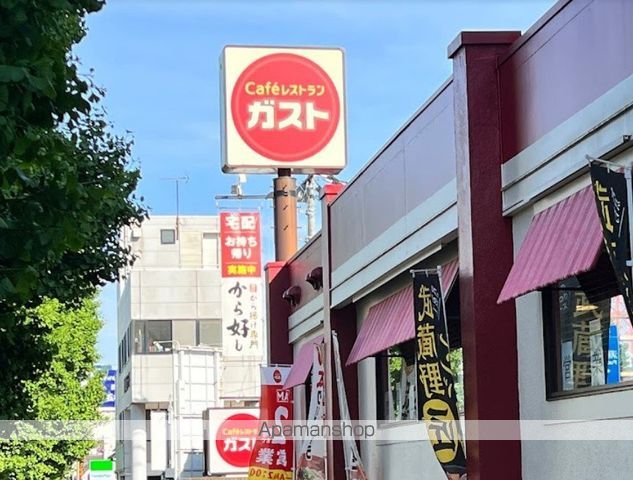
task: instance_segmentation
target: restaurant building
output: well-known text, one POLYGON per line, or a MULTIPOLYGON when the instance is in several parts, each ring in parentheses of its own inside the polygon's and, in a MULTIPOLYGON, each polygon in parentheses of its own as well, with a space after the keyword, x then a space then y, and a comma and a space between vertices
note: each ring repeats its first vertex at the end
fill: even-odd
MULTIPOLYGON (((310 367, 312 343, 326 340, 326 362, 331 360, 330 331, 337 331, 352 418, 381 420, 378 439, 360 442, 361 456, 371 479, 409 479, 414 470, 426 479, 446 478, 424 433, 424 426, 416 420, 414 334, 411 269, 441 267, 452 359, 464 420, 534 420, 548 422, 545 435, 554 438, 564 422, 633 417, 633 332, 603 246, 601 226, 590 184, 587 156, 631 164, 633 152, 633 57, 627 50, 633 43, 633 3, 626 0, 560 0, 527 32, 461 32, 447 48, 454 72, 347 185, 333 184, 323 188, 322 230, 290 260, 267 265, 270 362, 294 365, 287 384, 295 389, 295 417, 306 418, 305 384, 310 367)), ((470 422, 466 426, 469 479, 627 478, 633 470, 630 441, 521 441, 518 421, 516 440, 478 441, 470 422)), ((340 441, 332 445, 330 478, 345 478, 340 441)), ((334 419, 338 414, 330 368, 326 382, 334 419)))

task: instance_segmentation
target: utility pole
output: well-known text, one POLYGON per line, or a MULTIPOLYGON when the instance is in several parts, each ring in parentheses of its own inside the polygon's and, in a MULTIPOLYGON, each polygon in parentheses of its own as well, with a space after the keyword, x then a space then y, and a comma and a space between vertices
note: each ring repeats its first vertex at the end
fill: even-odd
POLYGON ((275 259, 278 261, 286 261, 296 253, 297 249, 297 196, 296 181, 292 176, 290 169, 278 169, 278 175, 273 181, 274 224, 275 228, 275 259))
POLYGON ((306 180, 306 196, 305 200, 306 204, 307 228, 307 242, 316 234, 316 210, 315 197, 317 185, 314 175, 309 175, 306 180))
POLYGON ((306 243, 317 233, 317 225, 316 221, 317 217, 317 201, 319 197, 319 184, 317 180, 320 178, 325 184, 338 183, 342 183, 334 175, 325 175, 309 174, 298 188, 298 202, 306 204, 307 234, 306 243))

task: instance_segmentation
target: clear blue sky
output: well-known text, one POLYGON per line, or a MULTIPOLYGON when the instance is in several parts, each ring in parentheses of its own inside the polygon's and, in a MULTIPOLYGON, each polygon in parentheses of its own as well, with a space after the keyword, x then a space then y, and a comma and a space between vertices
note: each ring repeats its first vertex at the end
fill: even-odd
MULTIPOLYGON (((190 181, 181 188, 180 214, 215 214, 219 208, 213 196, 228 193, 234 178, 220 171, 218 58, 224 44, 313 45, 341 46, 346 53, 349 158, 347 169, 338 176, 343 179, 351 178, 419 106, 450 75, 451 65, 446 56, 446 47, 460 30, 494 29, 526 30, 552 5, 554 0, 476 1, 305 1, 258 1, 110 0, 103 11, 88 18, 88 35, 76 50, 86 71, 94 67, 96 81, 107 89, 106 107, 117 131, 131 130, 135 139, 134 155, 142 170, 141 193, 154 214, 175 214, 174 184, 163 178, 188 175, 190 181)), ((102 311, 106 324, 98 341, 104 363, 117 364, 115 286, 108 286, 101 295, 102 311)), ((245 193, 267 193, 270 188, 271 176, 248 177, 245 193)), ((250 206, 262 208, 266 218, 268 206, 262 202, 250 206)))

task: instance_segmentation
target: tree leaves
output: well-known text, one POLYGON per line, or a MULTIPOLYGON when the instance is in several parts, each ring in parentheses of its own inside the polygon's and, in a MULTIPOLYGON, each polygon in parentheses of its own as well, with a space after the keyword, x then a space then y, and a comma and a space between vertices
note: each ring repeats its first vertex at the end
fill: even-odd
POLYGON ((0 65, 0 83, 17 82, 21 81, 26 77, 27 73, 26 69, 22 67, 13 66, 9 65, 0 65))
MULTIPOLYGON (((91 417, 102 389, 89 367, 96 359, 94 344, 98 327, 94 304, 85 304, 84 299, 92 296, 100 285, 116 279, 120 270, 132 262, 130 251, 119 243, 119 233, 123 227, 140 222, 146 215, 146 208, 132 198, 141 174, 132 167, 131 138, 114 135, 100 103, 104 92, 89 79, 80 76, 78 60, 73 57, 71 48, 85 36, 85 15, 100 10, 104 2, 97 0, 0 0, 0 192, 0 362, 0 419, 91 417), (92 379, 80 389, 82 380, 92 379)), ((60 478, 69 461, 85 454, 85 445, 51 441, 0 445, 0 478, 60 478)))
POLYGON ((0 279, 0 326, 10 323, 15 308, 37 306, 45 296, 74 304, 93 294, 97 286, 117 278, 119 269, 131 262, 129 254, 119 245, 118 234, 123 227, 141 221, 146 215, 146 209, 132 197, 139 179, 139 172, 131 168, 131 139, 113 135, 100 103, 103 93, 91 80, 78 75, 78 64, 71 54, 72 46, 84 36, 84 17, 88 12, 100 10, 103 3, 95 0, 0 0, 1 36, 7 40, 0 43, 0 138, 0 279))
MULTIPOLYGON (((22 312, 19 323, 13 326, 10 332, 2 332, 4 349, 0 355, 5 358, 7 348, 14 356, 4 367, 16 375, 16 359, 33 353, 47 359, 44 366, 38 369, 33 379, 15 383, 9 387, 14 395, 22 399, 21 418, 36 420, 96 420, 100 418, 98 408, 104 397, 101 373, 93 367, 99 356, 96 349, 97 335, 102 324, 97 312, 97 304, 92 300, 84 301, 78 309, 70 309, 55 300, 48 300, 36 309, 22 312), (33 343, 23 354, 18 351, 20 338, 33 343)), ((43 441, 0 442, 0 477, 18 480, 52 478, 64 478, 73 462, 83 458, 92 446, 92 442, 47 440, 43 441)), ((4 397, 0 401, 6 405, 8 399, 4 397)))

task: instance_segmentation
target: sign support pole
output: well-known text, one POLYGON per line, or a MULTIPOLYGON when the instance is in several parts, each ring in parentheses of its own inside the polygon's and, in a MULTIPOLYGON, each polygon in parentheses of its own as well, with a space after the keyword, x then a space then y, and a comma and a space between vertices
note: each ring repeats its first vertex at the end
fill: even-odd
POLYGON ((275 246, 275 259, 278 261, 286 261, 296 253, 297 249, 297 199, 296 180, 292 176, 291 169, 278 169, 278 175, 273 181, 274 214, 275 246))

